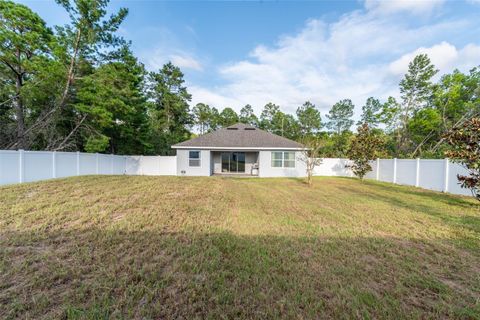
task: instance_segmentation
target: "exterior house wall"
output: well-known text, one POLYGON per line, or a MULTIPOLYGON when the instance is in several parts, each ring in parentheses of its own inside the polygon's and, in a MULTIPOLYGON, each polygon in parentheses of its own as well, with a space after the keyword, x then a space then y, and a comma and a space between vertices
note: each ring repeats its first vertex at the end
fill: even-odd
POLYGON ((177 149, 177 154, 176 158, 177 162, 177 176, 210 176, 212 172, 211 160, 210 156, 211 154, 210 150, 182 149, 177 149), (189 167, 189 151, 200 151, 200 167, 189 167))
MULTIPOLYGON (((306 177, 306 167, 305 163, 298 159, 302 156, 300 151, 295 152, 295 168, 272 167, 271 158, 272 150, 266 151, 259 151, 259 177, 306 177)), ((275 150, 278 151, 289 151, 287 150, 275 150)))

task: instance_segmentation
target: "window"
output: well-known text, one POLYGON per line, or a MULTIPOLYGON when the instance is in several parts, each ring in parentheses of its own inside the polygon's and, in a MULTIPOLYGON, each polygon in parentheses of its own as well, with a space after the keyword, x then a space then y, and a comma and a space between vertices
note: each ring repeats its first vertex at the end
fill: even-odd
POLYGON ((282 167, 283 152, 272 152, 272 167, 282 167))
POLYGON ((272 164, 271 162, 272 167, 276 167, 293 168, 295 167, 295 152, 281 152, 275 151, 277 152, 272 152, 271 154, 272 164))
POLYGON ((295 152, 284 152, 284 167, 290 168, 294 168, 295 166, 295 152))
POLYGON ((201 162, 200 157, 200 151, 189 151, 189 166, 192 167, 200 167, 201 162))

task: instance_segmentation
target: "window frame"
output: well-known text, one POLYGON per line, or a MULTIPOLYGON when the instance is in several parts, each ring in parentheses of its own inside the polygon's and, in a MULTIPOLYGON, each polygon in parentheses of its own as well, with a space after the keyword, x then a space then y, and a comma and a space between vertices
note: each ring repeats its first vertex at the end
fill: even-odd
POLYGON ((188 167, 193 168, 201 168, 202 161, 201 160, 201 151, 199 150, 189 150, 188 153, 188 167), (198 152, 198 158, 192 158, 191 155, 192 152, 198 152), (192 166, 191 163, 192 159, 194 161, 198 161, 198 165, 196 165, 192 166))
POLYGON ((274 168, 280 168, 293 169, 296 167, 296 163, 295 159, 296 155, 295 151, 272 151, 271 154, 271 167, 274 168), (293 154, 293 158, 288 158, 287 160, 285 155, 288 153, 289 154, 293 154), (275 162, 280 162, 280 166, 274 165, 275 162), (287 166, 285 165, 286 163, 293 164, 293 166, 287 166), (278 154, 281 154, 280 158, 277 158, 278 154))
POLYGON ((286 168, 290 168, 288 169, 295 168, 296 166, 295 156, 296 157, 295 151, 284 151, 283 154, 283 167, 286 168), (289 159, 286 159, 285 154, 287 154, 288 153, 292 153, 293 155, 293 157, 289 159), (293 163, 293 166, 286 166, 285 164, 286 162, 293 163))
POLYGON ((283 151, 272 151, 271 154, 271 167, 276 168, 282 168, 283 166, 283 151), (280 158, 274 157, 274 154, 280 154, 280 158), (280 166, 274 165, 274 162, 280 162, 280 166))

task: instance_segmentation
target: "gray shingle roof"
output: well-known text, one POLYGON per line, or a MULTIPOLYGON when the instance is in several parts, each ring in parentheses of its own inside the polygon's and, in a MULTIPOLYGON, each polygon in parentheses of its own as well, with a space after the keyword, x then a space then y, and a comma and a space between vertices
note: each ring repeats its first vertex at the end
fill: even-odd
POLYGON ((195 138, 173 145, 172 148, 198 147, 229 148, 290 148, 303 148, 303 145, 299 143, 283 137, 261 130, 252 126, 239 123, 225 128, 219 129, 213 132, 205 134, 195 138))

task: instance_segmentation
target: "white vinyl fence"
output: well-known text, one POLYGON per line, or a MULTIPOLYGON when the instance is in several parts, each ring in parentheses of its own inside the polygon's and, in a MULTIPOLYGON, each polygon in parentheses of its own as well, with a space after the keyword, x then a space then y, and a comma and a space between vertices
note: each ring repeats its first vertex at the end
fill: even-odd
POLYGON ((447 159, 378 159, 372 163, 373 170, 366 175, 366 178, 371 179, 405 185, 415 186, 421 188, 463 195, 471 195, 470 190, 461 188, 458 182, 457 174, 467 174, 467 170, 457 163, 453 163, 447 159))
POLYGON ((125 174, 128 175, 176 175, 176 156, 126 156, 126 161, 125 174))
POLYGON ((0 185, 37 181, 41 180, 73 176, 101 174, 99 175, 176 175, 176 157, 148 156, 123 156, 92 153, 68 152, 26 151, 0 150, 0 185))
MULTIPOLYGON (((176 175, 176 156, 124 156, 74 152, 18 151, 0 150, 0 185, 10 184, 73 176, 96 174, 115 175, 176 175)), ((372 162, 372 171, 367 174, 365 178, 381 181, 464 195, 471 195, 469 190, 461 188, 457 180, 457 174, 465 174, 466 170, 458 164, 452 163, 447 159, 438 160, 428 159, 378 159, 372 162)), ((343 176, 352 177, 353 173, 345 166, 349 164, 349 159, 331 158, 324 158, 322 164, 314 169, 314 176, 343 176)))

